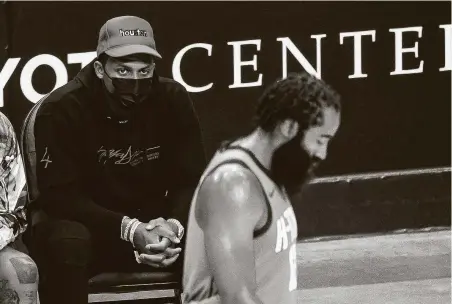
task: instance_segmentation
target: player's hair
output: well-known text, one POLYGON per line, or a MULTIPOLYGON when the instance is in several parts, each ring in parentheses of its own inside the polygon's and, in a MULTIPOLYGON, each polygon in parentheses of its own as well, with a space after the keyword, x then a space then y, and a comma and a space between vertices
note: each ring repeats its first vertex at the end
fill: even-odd
POLYGON ((275 82, 266 89, 259 99, 257 110, 255 116, 255 125, 267 132, 272 132, 278 124, 286 119, 293 119, 300 124, 300 131, 304 132, 311 127, 323 123, 323 109, 331 107, 340 113, 341 107, 339 94, 322 80, 305 72, 301 73, 291 73, 285 78, 275 82))
MULTIPOLYGON (((149 54, 139 53, 135 54, 132 54, 127 56, 114 58, 116 60, 121 62, 134 61, 140 61, 150 63, 154 62, 154 61, 153 57, 149 54)), ((97 60, 105 67, 106 64, 110 56, 105 53, 103 53, 98 56, 97 60)))

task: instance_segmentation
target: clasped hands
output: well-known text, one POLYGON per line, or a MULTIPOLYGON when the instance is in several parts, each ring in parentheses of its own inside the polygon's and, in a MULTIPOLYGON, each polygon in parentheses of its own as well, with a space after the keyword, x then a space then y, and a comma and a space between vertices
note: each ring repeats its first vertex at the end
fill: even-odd
POLYGON ((175 246, 181 242, 177 237, 170 224, 164 218, 159 218, 151 221, 147 224, 141 222, 137 227, 133 237, 133 242, 135 249, 140 255, 136 258, 141 263, 149 265, 156 268, 171 266, 177 259, 181 251, 181 248, 175 246))

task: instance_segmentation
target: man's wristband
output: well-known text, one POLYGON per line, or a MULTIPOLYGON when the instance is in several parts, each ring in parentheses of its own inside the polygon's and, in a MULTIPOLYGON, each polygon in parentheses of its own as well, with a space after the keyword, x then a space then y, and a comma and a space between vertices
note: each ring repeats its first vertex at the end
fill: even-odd
POLYGON ((129 240, 131 244, 135 246, 133 241, 134 239, 134 235, 137 228, 140 223, 141 225, 141 222, 137 220, 131 225, 129 236, 129 240))
POLYGON ((137 219, 133 219, 130 221, 129 222, 126 227, 125 236, 126 241, 130 241, 130 234, 132 226, 137 222, 139 221, 137 219))
POLYGON ((128 241, 125 238, 125 229, 128 223, 131 219, 129 217, 125 216, 122 219, 120 233, 120 238, 123 240, 128 241))
POLYGON ((121 239, 125 241, 131 242, 133 245, 133 238, 135 231, 137 227, 141 222, 138 221, 138 219, 130 219, 130 218, 126 216, 122 219, 121 226, 121 239))
POLYGON ((184 234, 184 228, 181 224, 177 219, 176 219, 171 218, 166 221, 169 223, 174 223, 172 224, 176 225, 177 229, 176 235, 179 240, 181 240, 183 238, 184 234))

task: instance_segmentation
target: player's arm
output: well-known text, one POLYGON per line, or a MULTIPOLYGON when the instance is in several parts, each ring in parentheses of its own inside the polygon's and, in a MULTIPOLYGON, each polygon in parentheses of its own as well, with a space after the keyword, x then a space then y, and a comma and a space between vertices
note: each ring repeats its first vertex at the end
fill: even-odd
POLYGON ((44 211, 54 218, 72 220, 82 223, 92 231, 99 231, 106 234, 120 237, 121 223, 124 215, 109 210, 96 204, 87 194, 84 183, 86 174, 90 173, 84 158, 81 154, 83 150, 79 145, 83 145, 83 140, 80 140, 80 132, 76 132, 76 126, 65 118, 63 114, 47 113, 42 113, 36 117, 35 128, 36 164, 37 180, 40 193, 39 201, 44 211))
POLYGON ((3 172, 2 172, 0 180, 1 185, 0 190, 0 227, 4 225, 10 228, 12 233, 3 239, 4 243, 0 245, 0 248, 9 243, 14 241, 17 236, 25 231, 27 227, 27 219, 25 210, 27 201, 26 197, 27 193, 25 173, 23 163, 16 136, 12 124, 4 114, 0 112, 0 133, 2 140, 0 147, 0 160, 3 172))
POLYGON ((196 204, 196 218, 204 234, 205 248, 210 269, 212 269, 215 283, 218 288, 222 303, 227 304, 251 304, 262 303, 256 296, 255 260, 253 248, 253 233, 265 212, 265 199, 260 185, 255 175, 245 168, 236 164, 227 164, 220 167, 207 177, 202 186, 196 204))
POLYGON ((27 217, 26 213, 27 195, 27 189, 24 169, 20 152, 16 142, 13 147, 18 150, 14 154, 14 159, 7 161, 7 168, 5 171, 1 180, 2 186, 0 190, 0 196, 6 200, 0 204, 0 227, 2 223, 11 228, 13 233, 7 243, 14 241, 18 235, 22 234, 27 228, 27 217))

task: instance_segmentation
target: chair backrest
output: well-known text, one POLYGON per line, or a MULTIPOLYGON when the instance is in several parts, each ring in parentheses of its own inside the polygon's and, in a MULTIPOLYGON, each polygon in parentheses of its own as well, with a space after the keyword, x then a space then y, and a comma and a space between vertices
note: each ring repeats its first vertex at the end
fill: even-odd
POLYGON ((36 168, 36 151, 35 142, 34 127, 37 113, 41 105, 48 95, 46 95, 40 100, 36 103, 25 118, 21 132, 20 141, 20 145, 23 157, 23 160, 25 168, 28 191, 28 196, 29 204, 34 202, 39 196, 39 192, 37 183, 36 168))

